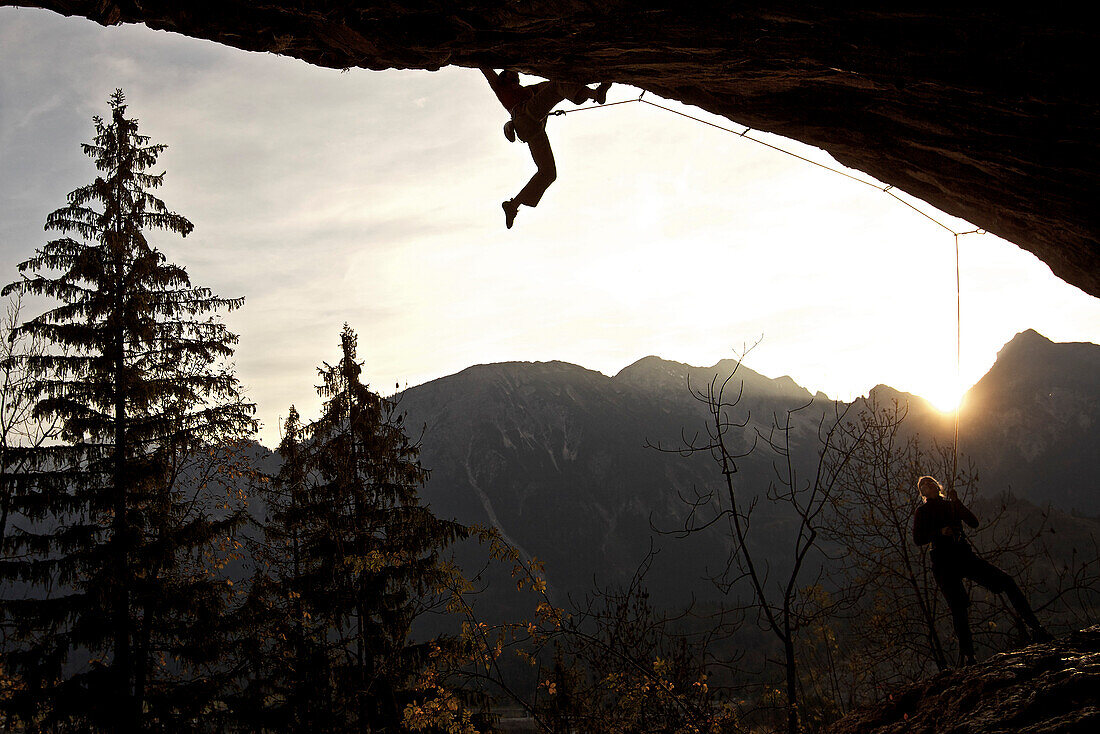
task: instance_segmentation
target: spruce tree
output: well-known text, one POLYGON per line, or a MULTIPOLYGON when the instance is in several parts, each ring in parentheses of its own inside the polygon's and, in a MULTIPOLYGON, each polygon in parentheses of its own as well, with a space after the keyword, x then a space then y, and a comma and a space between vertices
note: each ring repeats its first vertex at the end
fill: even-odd
POLYGON ((442 559, 440 551, 469 532, 461 524, 436 518, 420 501, 419 489, 429 474, 418 461, 419 448, 406 434, 396 403, 373 392, 360 379, 362 368, 356 357, 356 334, 346 324, 341 334, 341 361, 319 368, 323 415, 310 426, 310 465, 315 473, 308 533, 301 547, 311 577, 301 590, 311 614, 325 621, 338 648, 330 659, 335 705, 352 731, 399 731, 406 706, 426 697, 417 684, 417 675, 428 668, 430 650, 444 642, 438 639, 415 643, 409 639, 413 622, 455 579, 454 572, 442 559))
POLYGON ((312 489, 308 450, 299 413, 291 406, 278 450, 282 463, 279 472, 258 493, 266 505, 262 540, 253 544, 253 558, 256 567, 247 599, 238 614, 239 689, 232 702, 236 721, 246 730, 271 730, 294 734, 342 730, 342 721, 334 704, 332 663, 337 653, 336 641, 311 602, 324 595, 325 578, 318 578, 316 556, 308 547, 326 531, 315 519, 327 515, 327 508, 316 505, 317 495, 312 489))
POLYGON ((219 448, 251 431, 253 406, 244 402, 228 363, 236 338, 214 314, 239 307, 244 299, 226 299, 191 284, 184 268, 171 264, 145 237, 152 229, 187 236, 193 225, 153 195, 165 175, 150 173, 164 147, 139 134, 136 120, 128 118, 122 91, 110 96, 110 120, 95 117, 95 139, 82 147, 101 173, 93 182, 70 193, 67 205, 48 215, 45 229, 61 233, 19 266, 24 278, 3 290, 52 298, 61 303, 19 327, 23 332, 45 339, 54 349, 27 362, 38 416, 60 420, 62 443, 36 448, 36 471, 23 474, 0 572, 6 581, 2 616, 23 643, 5 646, 3 665, 20 683, 3 705, 27 728, 130 732, 155 728, 184 728, 183 718, 199 715, 213 694, 209 677, 185 675, 192 666, 213 665, 218 654, 213 627, 226 605, 226 582, 211 572, 209 559, 243 519, 226 500, 185 482, 195 458, 219 455, 219 448), (30 585, 29 593, 7 595, 15 583, 30 585))

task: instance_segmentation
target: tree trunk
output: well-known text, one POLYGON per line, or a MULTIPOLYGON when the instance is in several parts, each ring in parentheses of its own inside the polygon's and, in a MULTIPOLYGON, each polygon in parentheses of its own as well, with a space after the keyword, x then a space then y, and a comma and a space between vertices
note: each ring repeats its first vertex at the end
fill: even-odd
POLYGON ((791 632, 789 618, 784 620, 784 644, 787 700, 787 728, 788 734, 798 734, 799 726, 797 676, 794 643, 791 632))

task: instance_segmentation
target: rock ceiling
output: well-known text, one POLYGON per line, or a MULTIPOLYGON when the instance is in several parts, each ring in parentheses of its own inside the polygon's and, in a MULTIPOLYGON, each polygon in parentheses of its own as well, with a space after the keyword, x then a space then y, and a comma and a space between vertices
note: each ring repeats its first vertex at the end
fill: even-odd
POLYGON ((928 10, 882 11, 872 3, 838 2, 825 7, 778 1, 744 9, 731 2, 663 0, 408 0, 245 1, 241 0, 0 0, 0 4, 42 7, 106 24, 138 23, 244 49, 292 56, 319 66, 436 69, 446 65, 513 67, 544 77, 625 83, 717 113, 739 124, 793 138, 824 149, 838 160, 1031 251, 1067 282, 1100 297, 1100 201, 1099 84, 1081 77, 1096 67, 1094 51, 1100 41, 1095 25, 1068 12, 1040 4, 1019 11, 1002 4, 994 12, 930 5, 928 10))

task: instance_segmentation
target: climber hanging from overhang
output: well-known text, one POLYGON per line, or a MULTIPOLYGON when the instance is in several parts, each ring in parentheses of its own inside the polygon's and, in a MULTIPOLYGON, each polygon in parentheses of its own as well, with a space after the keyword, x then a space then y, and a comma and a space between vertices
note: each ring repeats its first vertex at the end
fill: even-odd
POLYGON ((530 180, 515 197, 502 203, 507 228, 511 229, 520 205, 536 207, 546 190, 556 178, 556 165, 545 129, 546 119, 556 105, 567 99, 578 105, 590 100, 603 104, 611 84, 606 82, 593 89, 584 85, 567 82, 547 81, 531 85, 521 85, 517 71, 505 69, 498 74, 491 69, 480 69, 511 118, 504 126, 504 134, 512 143, 517 137, 528 145, 537 170, 530 180))

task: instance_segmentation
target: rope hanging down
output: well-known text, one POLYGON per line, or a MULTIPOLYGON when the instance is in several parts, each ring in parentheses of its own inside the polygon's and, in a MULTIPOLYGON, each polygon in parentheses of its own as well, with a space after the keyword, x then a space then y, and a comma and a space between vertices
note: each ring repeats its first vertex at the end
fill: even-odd
MULTIPOLYGON (((960 267, 959 240, 960 233, 954 234, 955 254, 956 298, 956 390, 960 387, 961 379, 961 290, 960 267)), ((957 473, 959 446, 959 438, 961 403, 961 394, 954 409, 954 430, 951 486, 953 487, 957 473)))
MULTIPOLYGON (((747 126, 741 132, 645 99, 644 89, 638 98, 616 102, 577 108, 572 110, 555 110, 550 115, 562 116, 576 112, 633 103, 640 103, 648 105, 740 137, 885 193, 953 235, 955 247, 956 315, 956 362, 955 367, 956 389, 961 381, 961 293, 959 237, 966 235, 985 235, 985 230, 978 228, 966 231, 957 231, 935 217, 894 193, 892 185, 879 185, 759 139, 748 135, 753 129, 747 126)), ((953 486, 957 472, 960 419, 960 406, 956 405, 954 413, 954 427, 952 471, 948 486, 953 486)))

